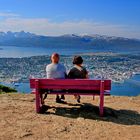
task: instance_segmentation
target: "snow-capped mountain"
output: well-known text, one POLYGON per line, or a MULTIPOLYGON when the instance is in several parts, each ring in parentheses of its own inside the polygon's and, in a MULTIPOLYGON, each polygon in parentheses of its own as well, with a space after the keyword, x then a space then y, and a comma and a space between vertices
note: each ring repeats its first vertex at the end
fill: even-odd
POLYGON ((13 32, 9 31, 7 32, 0 32, 0 45, 17 46, 21 47, 20 46, 24 47, 25 46, 44 47, 56 47, 60 48, 73 47, 73 48, 78 47, 76 48, 85 47, 85 50, 88 46, 89 47, 92 49, 106 49, 111 50, 115 49, 126 50, 128 49, 133 50, 140 50, 140 40, 124 38, 122 37, 109 36, 103 35, 94 34, 90 35, 87 34, 83 35, 71 34, 67 34, 59 36, 53 37, 55 36, 48 36, 38 35, 28 32, 20 31, 22 32, 13 32))
POLYGON ((10 31, 6 32, 0 32, 0 39, 1 37, 8 38, 10 39, 11 38, 21 38, 32 37, 37 36, 35 34, 27 32, 22 31, 18 32, 13 32, 10 31))

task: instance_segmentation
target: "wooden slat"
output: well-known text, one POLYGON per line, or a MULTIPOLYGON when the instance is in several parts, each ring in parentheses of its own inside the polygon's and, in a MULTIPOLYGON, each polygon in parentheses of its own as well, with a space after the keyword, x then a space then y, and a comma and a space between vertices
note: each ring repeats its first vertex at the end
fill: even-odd
MULTIPOLYGON (((47 89, 45 88, 50 89, 79 89, 83 90, 81 89, 92 90, 96 90, 100 88, 100 84, 101 80, 81 79, 38 79, 39 81, 39 88, 42 89, 47 89)), ((111 88, 111 80, 104 80, 105 82, 105 90, 110 90, 111 88)), ((35 79, 30 79, 30 86, 31 88, 35 88, 35 79)))
MULTIPOLYGON (((60 94, 71 95, 77 95, 75 94, 82 96, 80 95, 85 96, 83 95, 88 96, 86 95, 90 96, 94 96, 92 95, 96 96, 100 96, 100 94, 98 93, 69 93, 57 92, 58 93, 54 92, 49 93, 51 94, 55 94, 62 95, 60 94)), ((104 93, 105 96, 110 96, 110 93, 104 93)))

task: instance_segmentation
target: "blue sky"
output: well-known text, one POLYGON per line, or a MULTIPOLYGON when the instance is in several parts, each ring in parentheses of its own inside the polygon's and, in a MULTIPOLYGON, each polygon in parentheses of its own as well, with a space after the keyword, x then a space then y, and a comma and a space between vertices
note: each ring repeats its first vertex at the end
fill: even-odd
POLYGON ((7 31, 9 30, 14 31, 18 31, 23 30, 31 32, 38 34, 47 35, 57 36, 58 35, 75 33, 76 34, 101 34, 119 36, 127 37, 132 38, 140 38, 140 0, 0 0, 0 31, 7 31))

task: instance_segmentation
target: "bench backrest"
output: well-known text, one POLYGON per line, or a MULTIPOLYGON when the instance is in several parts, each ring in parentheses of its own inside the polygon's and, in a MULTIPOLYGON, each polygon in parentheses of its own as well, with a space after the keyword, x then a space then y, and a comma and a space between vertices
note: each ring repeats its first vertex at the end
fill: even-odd
POLYGON ((101 80, 85 79, 30 79, 30 88, 34 89, 35 87, 36 89, 36 81, 38 81, 38 85, 39 89, 68 89, 85 90, 100 90, 101 81, 104 81, 104 90, 111 90, 111 80, 101 80))

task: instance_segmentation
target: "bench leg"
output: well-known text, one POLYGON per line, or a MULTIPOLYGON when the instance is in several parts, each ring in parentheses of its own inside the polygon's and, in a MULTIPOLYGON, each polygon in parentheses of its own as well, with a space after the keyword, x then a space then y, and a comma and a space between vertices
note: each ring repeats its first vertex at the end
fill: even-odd
POLYGON ((38 80, 36 80, 36 90, 35 94, 36 98, 36 112, 39 113, 40 111, 40 99, 39 86, 38 80))
POLYGON ((39 113, 40 111, 40 97, 38 93, 36 93, 36 112, 39 113))
POLYGON ((100 92, 100 107, 99 105, 100 113, 101 118, 102 117, 104 113, 104 81, 101 81, 101 84, 100 89, 101 87, 100 92))
POLYGON ((100 95, 100 116, 102 117, 104 113, 104 95, 100 95))

